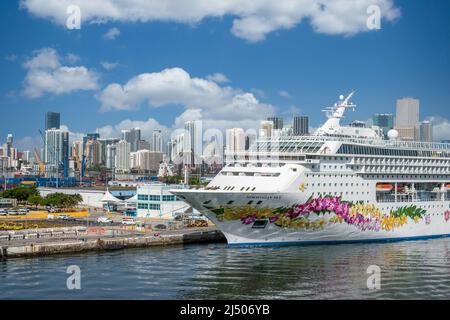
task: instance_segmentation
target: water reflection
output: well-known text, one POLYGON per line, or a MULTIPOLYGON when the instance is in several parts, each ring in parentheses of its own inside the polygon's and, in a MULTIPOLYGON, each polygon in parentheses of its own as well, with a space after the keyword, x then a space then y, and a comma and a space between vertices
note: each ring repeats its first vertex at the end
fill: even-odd
POLYGON ((353 244, 324 246, 239 248, 222 245, 198 245, 116 251, 69 256, 58 256, 0 261, 0 298, 63 299, 83 298, 114 299, 256 299, 337 299, 360 298, 365 299, 450 298, 449 260, 450 254, 450 238, 424 241, 371 244, 353 244), (66 288, 66 267, 73 264, 79 265, 82 271, 82 291, 71 291, 66 288), (369 276, 366 272, 370 264, 381 267, 381 289, 375 291, 367 289, 366 282, 369 276))

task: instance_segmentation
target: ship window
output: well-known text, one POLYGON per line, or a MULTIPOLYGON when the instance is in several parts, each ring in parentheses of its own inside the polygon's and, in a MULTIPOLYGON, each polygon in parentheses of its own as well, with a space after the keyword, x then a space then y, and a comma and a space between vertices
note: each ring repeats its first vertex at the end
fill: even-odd
POLYGON ((235 200, 231 200, 227 202, 227 205, 231 205, 234 201, 235 200))
POLYGON ((252 228, 259 229, 264 229, 268 223, 268 220, 266 219, 257 219, 259 220, 255 220, 254 224, 253 222, 252 228))
POLYGON ((252 190, 253 191, 257 188, 255 187, 253 187, 252 190))
POLYGON ((247 203, 249 205, 250 205, 254 202, 252 200, 247 203))
POLYGON ((260 205, 262 202, 260 199, 257 203, 257 205, 260 205))

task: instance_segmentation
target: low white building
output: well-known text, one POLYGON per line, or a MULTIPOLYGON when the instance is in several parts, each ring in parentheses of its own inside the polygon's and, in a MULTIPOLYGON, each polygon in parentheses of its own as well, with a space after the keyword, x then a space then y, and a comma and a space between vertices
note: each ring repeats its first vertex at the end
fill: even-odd
POLYGON ((183 186, 175 185, 168 185, 157 183, 153 183, 151 184, 141 185, 137 186, 137 198, 136 208, 138 217, 150 217, 166 219, 171 219, 178 215, 191 209, 190 205, 178 198, 168 191, 171 189, 181 188, 183 186))
POLYGON ((55 193, 57 192, 72 195, 76 194, 80 194, 83 200, 82 205, 90 206, 93 207, 102 208, 103 206, 102 200, 106 192, 102 190, 78 189, 51 188, 39 187, 38 190, 41 196, 44 197, 51 193, 55 193))

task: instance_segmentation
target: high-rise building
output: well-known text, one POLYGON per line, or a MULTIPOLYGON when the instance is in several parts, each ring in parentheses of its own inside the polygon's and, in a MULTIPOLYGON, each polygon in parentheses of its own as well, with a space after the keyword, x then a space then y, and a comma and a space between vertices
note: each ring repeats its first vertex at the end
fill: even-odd
POLYGON ((158 152, 162 152, 163 150, 163 141, 162 134, 161 130, 154 130, 152 134, 152 151, 158 152))
POLYGON ((183 159, 183 163, 189 165, 197 165, 202 164, 202 153, 203 149, 202 142, 202 122, 197 120, 185 122, 185 127, 184 125, 185 133, 184 141, 183 159))
POLYGON ((12 156, 13 140, 13 136, 12 134, 8 134, 7 137, 6 142, 3 146, 3 153, 2 155, 6 157, 10 157, 12 156))
POLYGON ((138 145, 137 149, 140 150, 151 150, 151 147, 149 142, 145 140, 140 140, 138 141, 138 145))
POLYGON ((112 169, 115 168, 116 164, 116 144, 108 144, 106 147, 106 166, 108 169, 112 169))
POLYGON ((399 133, 399 138, 403 140, 414 141, 414 140, 418 141, 420 137, 419 110, 420 103, 418 99, 408 98, 397 99, 395 128, 399 133))
POLYGON ((136 127, 128 130, 122 130, 122 140, 124 140, 130 143, 131 151, 132 152, 134 152, 138 150, 138 143, 140 139, 141 141, 141 132, 140 128, 136 127))
POLYGON ((374 126, 378 126, 382 130, 384 135, 388 135, 387 134, 390 130, 394 128, 394 115, 392 114, 374 114, 372 118, 372 121, 374 126))
POLYGON ((257 135, 256 132, 247 132, 245 136, 245 150, 249 150, 251 146, 255 143, 257 139, 257 135))
POLYGON ((130 170, 130 161, 131 145, 128 141, 124 140, 121 140, 117 143, 116 148, 116 165, 115 167, 116 171, 127 172, 130 170))
POLYGON ((273 121, 261 121, 260 126, 260 131, 259 133, 260 137, 264 138, 268 138, 272 136, 274 124, 273 121))
POLYGON ((100 141, 96 139, 93 139, 86 142, 85 151, 86 167, 92 167, 97 166, 102 164, 102 145, 100 141))
POLYGON ((307 116, 295 116, 293 120, 293 134, 294 136, 307 135, 309 134, 309 117, 307 116))
POLYGON ((64 175, 67 176, 68 161, 69 149, 69 132, 61 129, 50 129, 45 131, 45 146, 44 155, 45 163, 57 168, 64 168, 64 175))
POLYGON ((244 151, 245 149, 245 133, 243 129, 241 128, 234 128, 230 129, 226 129, 226 150, 231 153, 244 151))
POLYGON ((431 122, 429 121, 423 121, 420 125, 420 140, 424 142, 429 142, 433 141, 433 127, 431 122))
POLYGON ((277 130, 282 129, 283 129, 283 118, 277 117, 269 117, 268 116, 267 121, 272 121, 273 123, 273 129, 277 130))
POLYGON ((163 154, 160 152, 156 152, 148 150, 138 150, 138 151, 130 153, 130 168, 145 171, 151 171, 155 172, 158 171, 160 162, 163 160, 163 154))
POLYGON ((60 129, 60 113, 56 112, 46 112, 45 117, 45 130, 54 129, 60 129))

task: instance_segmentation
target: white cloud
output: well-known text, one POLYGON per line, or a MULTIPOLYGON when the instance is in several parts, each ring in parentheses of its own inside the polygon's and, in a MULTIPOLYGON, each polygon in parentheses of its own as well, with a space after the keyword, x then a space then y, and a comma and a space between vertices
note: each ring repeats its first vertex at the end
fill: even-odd
POLYGON ((117 67, 120 64, 113 62, 101 61, 100 63, 103 68, 107 70, 111 70, 117 67))
MULTIPOLYGON (((96 73, 83 66, 70 67, 61 65, 61 60, 57 52, 52 48, 44 48, 34 52, 34 56, 24 63, 23 67, 27 70, 27 74, 25 78, 25 87, 24 92, 27 97, 34 98, 40 97, 46 93, 59 94, 68 93, 79 90, 96 90, 98 87, 98 77, 96 73)), ((72 60, 75 58, 72 55, 72 60)))
POLYGON ((28 136, 20 138, 14 141, 14 147, 21 151, 23 151, 28 150, 32 152, 36 149, 39 155, 40 150, 43 146, 43 142, 41 137, 38 135, 34 135, 36 136, 28 136))
POLYGON ((215 73, 210 75, 209 75, 205 78, 208 80, 213 81, 219 84, 223 83, 227 83, 231 81, 223 74, 221 73, 215 73))
POLYGON ((448 119, 434 116, 435 117, 431 117, 427 118, 427 120, 432 122, 433 126, 433 139, 436 141, 450 140, 450 122, 448 119))
POLYGON ((102 138, 117 138, 121 136, 121 130, 134 128, 139 127, 141 130, 141 137, 146 140, 150 141, 152 136, 153 130, 157 129, 162 131, 163 135, 168 136, 170 130, 165 126, 161 124, 156 120, 152 118, 148 118, 147 120, 143 121, 139 121, 127 119, 122 121, 115 125, 109 125, 97 128, 97 132, 99 132, 102 138))
POLYGON ((285 90, 281 90, 280 92, 279 90, 279 95, 282 97, 286 98, 290 98, 292 97, 289 92, 285 90))
POLYGON ((180 68, 170 68, 158 72, 141 74, 132 78, 125 84, 114 83, 107 86, 98 96, 102 106, 101 111, 118 110, 132 110, 138 108, 140 104, 145 103, 153 107, 166 107, 172 105, 182 105, 187 109, 177 119, 174 125, 181 125, 184 121, 200 119, 207 121, 228 121, 233 124, 244 119, 257 121, 274 113, 274 108, 270 105, 259 102, 253 94, 226 86, 222 87, 215 82, 205 79, 192 77, 184 70, 180 68))
POLYGON ((17 55, 13 54, 12 54, 5 56, 4 59, 10 62, 14 62, 17 58, 17 55))
POLYGON ((66 61, 72 64, 77 62, 81 59, 80 58, 78 55, 71 53, 70 53, 66 55, 65 58, 66 61))
POLYGON ((104 34, 104 38, 108 40, 115 40, 116 37, 120 35, 120 30, 117 28, 115 27, 110 29, 104 34))
POLYGON ((254 1, 242 0, 198 0, 194 1, 178 0, 171 1, 149 0, 106 0, 99 2, 88 0, 62 0, 58 1, 38 0, 21 0, 21 7, 39 17, 49 19, 65 26, 67 17, 66 8, 73 3, 81 8, 83 22, 91 22, 96 23, 108 21, 137 22, 167 21, 192 24, 200 22, 206 18, 219 18, 230 15, 233 19, 231 31, 235 36, 254 42, 263 40, 269 33, 279 30, 292 28, 304 21, 308 21, 317 33, 351 35, 356 33, 369 31, 366 25, 367 17, 367 8, 371 5, 378 5, 381 10, 381 17, 386 21, 393 21, 400 15, 400 11, 394 4, 394 0, 258 0, 254 1))

